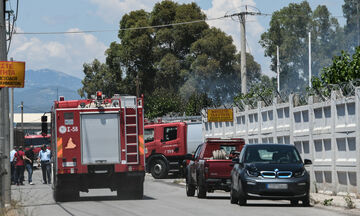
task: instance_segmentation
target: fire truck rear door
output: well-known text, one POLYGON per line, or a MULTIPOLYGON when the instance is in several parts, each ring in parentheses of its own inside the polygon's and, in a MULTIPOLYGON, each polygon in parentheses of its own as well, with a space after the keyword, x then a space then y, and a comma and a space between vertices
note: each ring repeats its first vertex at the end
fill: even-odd
POLYGON ((119 113, 83 113, 80 115, 81 123, 81 129, 80 131, 81 135, 82 157, 82 164, 109 164, 120 163, 120 120, 119 113))

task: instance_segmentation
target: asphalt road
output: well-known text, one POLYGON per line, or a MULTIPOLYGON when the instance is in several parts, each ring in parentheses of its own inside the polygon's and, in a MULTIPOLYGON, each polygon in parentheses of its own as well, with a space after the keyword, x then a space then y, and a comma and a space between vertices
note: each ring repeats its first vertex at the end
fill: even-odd
MULTIPOLYGON (((41 174, 40 170, 35 170, 33 178, 35 185, 30 185, 25 182, 25 186, 12 186, 12 199, 20 202, 22 206, 22 215, 35 216, 67 216, 71 215, 82 216, 104 216, 119 215, 123 216, 132 215, 180 216, 187 216, 192 215, 201 216, 252 215, 267 216, 272 215, 281 216, 290 215, 294 216, 299 215, 320 216, 347 215, 345 211, 339 211, 313 207, 294 207, 290 206, 288 201, 249 201, 247 206, 230 205, 229 194, 223 192, 209 193, 207 199, 199 199, 196 197, 187 197, 185 193, 185 189, 183 185, 175 184, 173 180, 169 179, 163 180, 156 180, 149 176, 146 177, 145 186, 145 195, 143 200, 116 200, 116 193, 106 189, 97 190, 93 190, 88 193, 81 193, 80 201, 72 202, 56 203, 53 199, 51 185, 46 185, 41 183, 41 174)), ((25 178, 28 176, 25 171, 25 178)))

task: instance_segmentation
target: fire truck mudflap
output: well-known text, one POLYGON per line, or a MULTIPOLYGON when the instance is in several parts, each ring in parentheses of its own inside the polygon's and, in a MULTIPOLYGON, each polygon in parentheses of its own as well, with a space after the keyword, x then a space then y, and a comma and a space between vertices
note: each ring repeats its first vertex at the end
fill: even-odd
POLYGON ((53 139, 52 145, 56 155, 54 163, 54 180, 53 185, 55 201, 70 201, 79 199, 79 191, 88 192, 89 189, 104 188, 109 188, 113 191, 117 191, 117 197, 120 199, 142 199, 143 195, 143 185, 145 173, 144 165, 143 116, 142 98, 137 98, 133 96, 115 96, 110 99, 104 99, 101 94, 98 94, 96 99, 69 101, 60 100, 55 102, 52 113, 53 139))

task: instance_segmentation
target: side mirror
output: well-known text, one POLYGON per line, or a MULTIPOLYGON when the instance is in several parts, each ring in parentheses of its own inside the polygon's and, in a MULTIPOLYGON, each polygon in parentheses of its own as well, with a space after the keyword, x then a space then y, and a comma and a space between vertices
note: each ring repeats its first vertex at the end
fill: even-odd
POLYGON ((312 163, 312 161, 308 159, 304 159, 304 165, 311 165, 312 163))
POLYGON ((186 154, 185 156, 185 160, 194 160, 194 158, 192 154, 186 154))
POLYGON ((232 161, 233 164, 240 163, 240 159, 237 157, 235 158, 233 158, 232 161))

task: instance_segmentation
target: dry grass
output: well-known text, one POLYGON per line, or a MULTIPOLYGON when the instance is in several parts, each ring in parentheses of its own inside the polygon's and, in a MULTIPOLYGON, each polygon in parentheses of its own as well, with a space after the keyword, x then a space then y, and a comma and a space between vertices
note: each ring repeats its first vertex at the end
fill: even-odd
POLYGON ((24 209, 23 208, 18 201, 12 200, 9 207, 1 208, 0 211, 0 216, 20 216, 25 215, 24 209))

